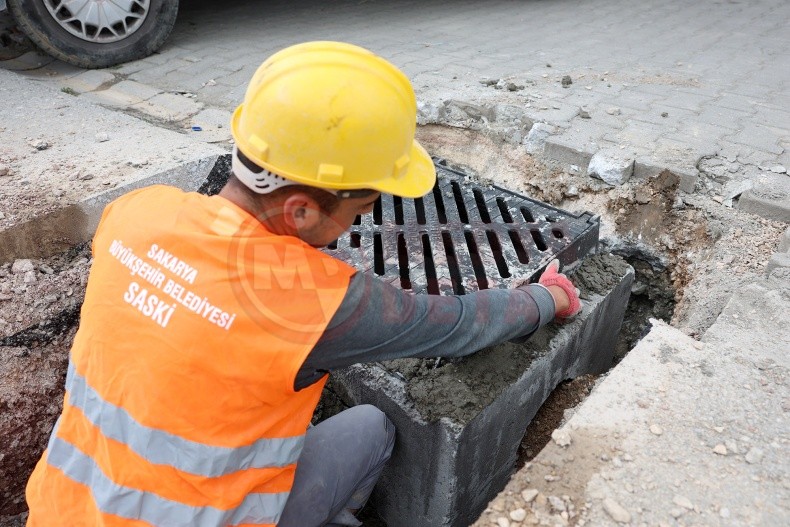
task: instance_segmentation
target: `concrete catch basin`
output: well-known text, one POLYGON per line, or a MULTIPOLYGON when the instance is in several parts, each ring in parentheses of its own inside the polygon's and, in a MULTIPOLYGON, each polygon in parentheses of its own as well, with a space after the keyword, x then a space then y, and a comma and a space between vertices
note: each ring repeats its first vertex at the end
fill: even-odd
POLYGON ((375 490, 374 499, 376 510, 389 527, 438 526, 467 526, 475 520, 493 497, 504 487, 511 475, 526 427, 549 395, 560 382, 588 373, 601 373, 609 369, 633 280, 633 269, 616 256, 596 255, 583 261, 572 277, 582 291, 584 310, 570 324, 545 326, 524 343, 506 343, 486 349, 460 361, 439 363, 435 360, 408 359, 378 364, 355 365, 333 373, 332 389, 345 405, 374 404, 385 412, 397 428, 396 445, 392 458, 375 490))

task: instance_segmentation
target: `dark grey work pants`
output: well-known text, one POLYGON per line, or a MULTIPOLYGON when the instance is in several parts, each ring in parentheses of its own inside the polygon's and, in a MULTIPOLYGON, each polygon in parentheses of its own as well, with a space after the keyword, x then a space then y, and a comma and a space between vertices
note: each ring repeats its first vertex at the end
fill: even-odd
POLYGON ((370 405, 360 405, 344 411, 307 430, 304 447, 298 462, 293 487, 278 525, 284 527, 355 526, 361 525, 349 511, 360 509, 366 502, 372 490, 392 452, 395 432, 394 426, 380 410, 370 405))

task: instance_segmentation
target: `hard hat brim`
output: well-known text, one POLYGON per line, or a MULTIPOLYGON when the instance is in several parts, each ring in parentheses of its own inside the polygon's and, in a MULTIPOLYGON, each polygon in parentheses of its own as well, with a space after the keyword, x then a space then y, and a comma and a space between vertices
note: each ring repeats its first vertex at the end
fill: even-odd
POLYGON ((409 156, 410 160, 406 173, 401 178, 390 178, 372 183, 369 188, 388 194, 406 198, 417 198, 425 195, 432 190, 436 182, 436 170, 433 160, 424 148, 414 139, 409 156))

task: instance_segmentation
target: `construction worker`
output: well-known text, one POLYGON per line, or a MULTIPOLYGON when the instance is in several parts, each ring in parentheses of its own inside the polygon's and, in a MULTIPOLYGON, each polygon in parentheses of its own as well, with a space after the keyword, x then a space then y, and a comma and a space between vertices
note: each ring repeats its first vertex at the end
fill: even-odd
POLYGON ((93 241, 94 259, 68 369, 63 410, 44 453, 28 482, 29 526, 279 526, 360 525, 353 514, 364 505, 393 448, 394 427, 380 411, 369 405, 354 407, 311 427, 310 422, 329 371, 354 363, 408 357, 459 357, 504 340, 528 335, 557 316, 570 316, 580 309, 577 291, 552 263, 539 284, 458 296, 409 295, 316 250, 336 239, 358 215, 370 212, 381 192, 416 198, 433 189, 436 175, 431 159, 415 140, 416 99, 408 79, 386 60, 355 46, 327 41, 293 46, 270 57, 258 70, 231 122, 235 143, 230 180, 218 196, 209 197, 159 185, 129 193, 107 206, 93 241))

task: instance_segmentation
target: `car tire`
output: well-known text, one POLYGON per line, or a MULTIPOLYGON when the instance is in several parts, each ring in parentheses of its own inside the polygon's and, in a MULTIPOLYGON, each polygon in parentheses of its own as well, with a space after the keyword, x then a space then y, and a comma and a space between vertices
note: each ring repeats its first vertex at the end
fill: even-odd
POLYGON ((70 32, 52 16, 45 3, 53 0, 6 0, 12 15, 22 31, 40 48, 49 55, 68 63, 85 68, 103 68, 146 57, 156 51, 165 41, 173 28, 178 13, 178 0, 150 0, 147 14, 136 30, 124 38, 111 42, 92 42, 76 36, 70 32))

